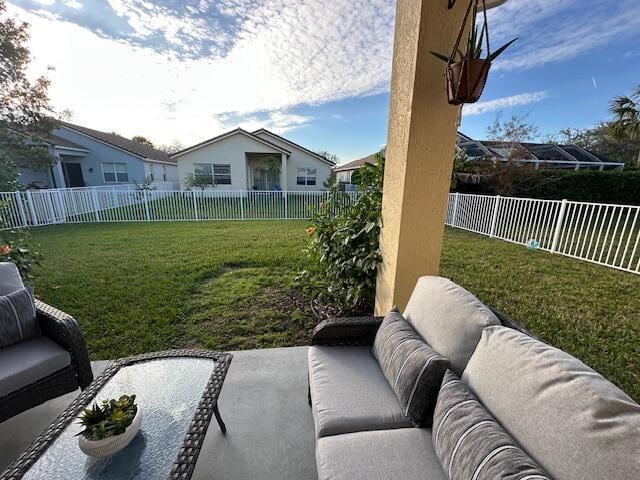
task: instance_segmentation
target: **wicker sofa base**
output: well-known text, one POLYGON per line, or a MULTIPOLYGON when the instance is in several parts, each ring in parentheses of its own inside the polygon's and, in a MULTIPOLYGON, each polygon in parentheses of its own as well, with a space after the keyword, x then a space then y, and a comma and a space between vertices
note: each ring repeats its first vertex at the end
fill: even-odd
POLYGON ((0 423, 26 410, 39 405, 49 400, 78 389, 79 387, 76 372, 72 365, 58 371, 51 375, 0 398, 0 423))

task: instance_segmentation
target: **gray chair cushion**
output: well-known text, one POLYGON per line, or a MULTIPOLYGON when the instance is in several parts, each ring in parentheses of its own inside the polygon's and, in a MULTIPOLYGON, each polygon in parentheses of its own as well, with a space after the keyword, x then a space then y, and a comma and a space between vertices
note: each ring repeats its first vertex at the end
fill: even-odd
POLYGON ((549 475, 527 455, 486 410, 455 374, 449 371, 445 377, 434 412, 433 438, 436 454, 449 479, 497 480, 522 479, 550 480, 549 475))
POLYGON ((566 353, 514 330, 504 327, 488 327, 485 331, 463 375, 462 379, 489 411, 522 447, 554 478, 568 480, 634 479, 640 478, 640 406, 618 388, 578 360, 566 353))
POLYGON ((447 279, 440 277, 426 276, 419 279, 404 312, 404 316, 431 347, 450 361, 452 371, 458 375, 462 373, 481 335, 483 328, 493 325, 500 325, 500 321, 491 311, 474 296, 466 290, 447 279))
POLYGON ((405 415, 393 390, 391 389, 369 347, 349 347, 311 346, 308 351, 309 381, 316 432, 318 437, 360 431, 406 427, 410 427, 411 423, 405 415))
POLYGON ((40 329, 36 314, 34 300, 31 292, 28 288, 23 288, 6 295, 0 296, 0 348, 32 338, 34 338, 40 335, 40 329))
POLYGON ((72 364, 70 353, 46 337, 39 337, 0 349, 0 397, 20 389, 72 364))
POLYGON ((318 440, 316 448, 316 460, 319 480, 448 480, 441 468, 433 448, 431 429, 404 428, 400 429, 352 433, 322 438, 318 440))
POLYGON ((0 295, 6 295, 24 287, 20 274, 15 264, 10 262, 0 262, 0 295))
POLYGON ((377 332, 373 347, 373 353, 379 364, 389 384, 396 394, 404 410, 405 415, 409 417, 413 424, 418 427, 431 426, 433 411, 443 377, 449 366, 449 361, 433 350, 415 331, 402 316, 399 312, 392 311, 384 319, 377 332))

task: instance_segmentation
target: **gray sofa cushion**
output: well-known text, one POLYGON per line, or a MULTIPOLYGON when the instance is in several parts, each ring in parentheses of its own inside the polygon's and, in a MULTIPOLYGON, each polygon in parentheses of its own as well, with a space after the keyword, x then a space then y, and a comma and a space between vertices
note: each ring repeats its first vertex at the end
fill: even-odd
POLYGON ((462 373, 481 335, 483 328, 493 325, 500 325, 499 319, 483 304, 469 292, 447 279, 440 277, 426 276, 419 279, 404 312, 404 316, 431 347, 450 361, 452 371, 458 375, 462 373))
POLYGON ((564 352, 516 331, 505 327, 490 327, 484 330, 482 337, 463 375, 462 379, 490 412, 523 448, 554 478, 568 480, 634 479, 640 478, 640 406, 618 388, 578 360, 564 352))
POLYGON ((499 480, 522 479, 550 480, 548 474, 528 456, 495 420, 460 380, 456 375, 449 371, 446 375, 441 388, 434 414, 433 436, 435 451, 440 462, 449 479, 499 480))
POLYGON ((27 288, 23 288, 6 295, 0 296, 0 347, 5 347, 9 345, 39 336, 40 332, 39 324, 36 315, 35 305, 31 291, 27 288))
POLYGON ((309 381, 316 432, 318 437, 367 430, 410 427, 411 423, 405 415, 393 391, 387 382, 376 360, 372 355, 370 347, 347 347, 311 346, 308 351, 309 381))
POLYGON ((449 361, 433 350, 415 331, 402 316, 399 312, 392 311, 384 319, 378 330, 373 347, 373 353, 379 364, 389 384, 396 394, 406 414, 415 426, 431 426, 433 411, 443 377, 449 365, 449 361))
POLYGON ((318 440, 316 448, 316 460, 319 480, 447 480, 433 449, 431 429, 404 428, 392 430, 361 432, 322 438, 318 440))
POLYGON ((37 381, 49 375, 70 365, 71 361, 70 353, 46 337, 39 337, 0 349, 0 397, 1 397, 37 381))
POLYGON ((0 295, 6 295, 24 287, 20 274, 15 264, 10 262, 0 262, 0 295))

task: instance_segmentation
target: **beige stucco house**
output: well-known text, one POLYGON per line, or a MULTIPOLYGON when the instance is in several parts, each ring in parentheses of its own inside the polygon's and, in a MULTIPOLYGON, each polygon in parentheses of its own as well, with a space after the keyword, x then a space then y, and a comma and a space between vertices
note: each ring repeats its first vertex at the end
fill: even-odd
POLYGON ((172 155, 172 159, 177 160, 179 180, 184 188, 189 178, 198 180, 201 185, 215 185, 216 189, 269 191, 278 190, 299 191, 322 190, 324 181, 331 175, 333 162, 289 140, 264 129, 251 132, 238 128, 182 150, 172 155))

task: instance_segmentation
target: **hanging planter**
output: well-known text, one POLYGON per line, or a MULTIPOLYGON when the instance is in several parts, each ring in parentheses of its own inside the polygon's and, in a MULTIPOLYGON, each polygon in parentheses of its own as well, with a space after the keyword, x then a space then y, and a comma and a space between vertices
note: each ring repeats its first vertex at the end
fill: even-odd
POLYGON ((435 52, 431 52, 435 57, 447 63, 445 73, 448 102, 453 105, 458 105, 477 102, 480 98, 485 87, 492 62, 518 39, 513 39, 494 52, 490 52, 489 34, 485 0, 470 0, 463 22, 460 28, 456 42, 449 57, 435 52), (467 46, 466 53, 462 53, 460 47, 470 16, 472 20, 467 46), (483 11, 484 22, 479 33, 476 22, 478 5, 481 1, 483 11), (483 43, 486 43, 487 57, 482 59, 483 43))

